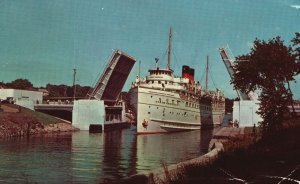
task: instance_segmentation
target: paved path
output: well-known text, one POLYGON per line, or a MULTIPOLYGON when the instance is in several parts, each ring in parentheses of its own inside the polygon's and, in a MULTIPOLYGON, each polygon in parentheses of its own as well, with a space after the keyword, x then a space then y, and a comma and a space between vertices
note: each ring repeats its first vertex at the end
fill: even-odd
POLYGON ((220 129, 213 137, 214 139, 218 139, 222 138, 220 139, 229 138, 234 138, 239 137, 244 135, 244 128, 228 127, 224 127, 220 129))
POLYGON ((6 105, 1 104, 1 108, 2 108, 4 112, 14 113, 19 112, 19 109, 17 108, 10 107, 6 105))
POLYGON ((210 151, 215 148, 215 144, 218 142, 219 142, 223 143, 228 141, 229 139, 232 140, 236 139, 237 140, 243 140, 244 136, 244 128, 228 127, 222 127, 218 132, 214 134, 212 140, 210 142, 209 147, 209 151, 210 151))

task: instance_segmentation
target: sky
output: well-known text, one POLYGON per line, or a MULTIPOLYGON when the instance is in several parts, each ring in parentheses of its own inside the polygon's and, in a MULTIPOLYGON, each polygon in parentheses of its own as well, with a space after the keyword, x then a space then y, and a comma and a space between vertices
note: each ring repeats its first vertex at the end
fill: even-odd
MULTIPOLYGON (((149 68, 153 68, 155 64, 154 58, 160 58, 160 66, 165 68, 167 61, 168 33, 171 26, 173 31, 171 66, 176 75, 181 75, 181 65, 188 65, 195 68, 195 79, 204 84, 206 57, 209 56, 209 89, 219 88, 224 91, 226 97, 233 98, 238 97, 230 82, 230 77, 221 59, 218 48, 228 45, 235 57, 249 52, 255 38, 266 40, 279 36, 289 45, 291 39, 295 37, 295 32, 300 32, 300 0, 182 0, 70 0, 0 0, 0 81, 9 82, 19 78, 25 78, 31 81, 35 87, 44 86, 48 83, 73 85, 73 69, 77 68, 76 84, 93 86, 99 76, 103 71, 105 64, 110 57, 114 49, 118 49, 141 61, 141 76, 146 76, 149 68)), ((125 91, 129 90, 131 83, 138 74, 138 61, 131 72, 123 89, 125 91)), ((300 99, 300 76, 296 76, 297 83, 291 83, 295 99, 300 99)))

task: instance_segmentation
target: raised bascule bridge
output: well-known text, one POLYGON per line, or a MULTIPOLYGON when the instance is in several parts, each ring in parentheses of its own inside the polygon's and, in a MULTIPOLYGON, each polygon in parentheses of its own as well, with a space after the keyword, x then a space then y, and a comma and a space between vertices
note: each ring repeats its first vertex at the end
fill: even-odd
MULTIPOLYGON (((123 123, 127 121, 125 114, 126 114, 124 102, 120 99, 120 95, 122 90, 129 75, 136 61, 134 58, 119 50, 115 50, 104 68, 102 73, 98 79, 92 90, 88 93, 86 98, 82 99, 77 99, 72 102, 72 99, 65 101, 58 100, 57 102, 48 104, 35 104, 35 110, 44 112, 47 111, 51 114, 51 111, 57 114, 66 114, 71 113, 71 117, 72 124, 82 130, 89 130, 91 125, 95 126, 100 125, 103 130, 105 124, 110 124, 123 123)), ((70 120, 70 115, 66 115, 70 120)))
MULTIPOLYGON (((241 91, 237 89, 236 90, 239 100, 235 102, 234 100, 232 117, 233 121, 238 121, 240 126, 244 127, 246 126, 253 127, 255 124, 258 125, 258 122, 262 121, 261 117, 257 112, 259 108, 259 104, 258 95, 254 92, 250 91, 247 95, 241 91)), ((238 62, 244 62, 242 61, 237 61, 231 52, 228 45, 219 49, 220 55, 231 79, 233 78, 234 74, 234 65, 238 62)))

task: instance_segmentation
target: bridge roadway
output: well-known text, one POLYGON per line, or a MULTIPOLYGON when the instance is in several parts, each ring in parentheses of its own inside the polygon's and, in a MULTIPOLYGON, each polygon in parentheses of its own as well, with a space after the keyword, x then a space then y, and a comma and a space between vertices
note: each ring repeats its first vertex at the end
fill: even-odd
MULTIPOLYGON (((72 112, 73 108, 73 104, 72 103, 68 104, 60 103, 62 104, 56 103, 54 104, 38 104, 34 105, 34 109, 37 111, 42 110, 55 110, 64 111, 68 111, 72 112)), ((106 111, 108 109, 114 110, 112 109, 122 109, 122 105, 117 105, 115 106, 105 106, 106 111)))
POLYGON ((73 108, 73 104, 36 104, 34 107, 34 108, 36 111, 43 110, 57 110, 68 111, 72 112, 73 108))

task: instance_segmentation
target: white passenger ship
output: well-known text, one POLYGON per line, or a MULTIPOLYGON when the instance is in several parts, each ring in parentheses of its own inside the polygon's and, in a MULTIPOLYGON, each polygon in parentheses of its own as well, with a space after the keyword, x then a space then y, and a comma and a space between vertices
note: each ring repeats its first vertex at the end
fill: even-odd
POLYGON ((223 120, 225 112, 225 99, 223 93, 218 90, 216 91, 202 90, 199 82, 194 82, 194 69, 190 68, 187 66, 182 66, 182 77, 175 77, 171 68, 170 70, 170 62, 171 42, 172 34, 170 29, 169 39, 168 58, 168 65, 166 69, 162 69, 158 67, 149 70, 149 75, 144 79, 137 77, 130 90, 130 105, 133 110, 137 125, 137 133, 140 134, 161 133, 165 132, 189 130, 197 130, 204 126, 213 126, 220 125, 223 120))

